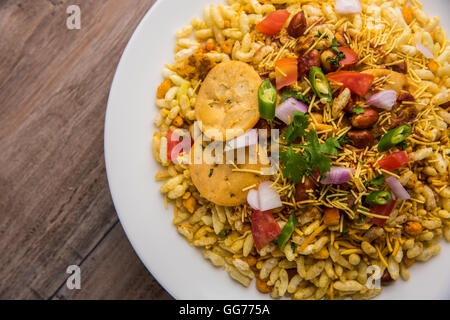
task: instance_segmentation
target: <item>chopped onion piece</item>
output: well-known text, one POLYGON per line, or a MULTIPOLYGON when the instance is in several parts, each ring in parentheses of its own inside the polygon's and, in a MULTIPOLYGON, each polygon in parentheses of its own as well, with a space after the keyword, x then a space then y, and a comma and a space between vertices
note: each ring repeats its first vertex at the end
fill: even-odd
POLYGON ((416 47, 426 58, 431 59, 435 58, 434 57, 434 54, 426 47, 421 43, 419 42, 416 43, 416 47))
POLYGON ((397 178, 393 176, 390 177, 386 179, 386 183, 390 186, 392 193, 396 195, 399 199, 403 200, 407 200, 410 199, 410 195, 409 194, 406 190, 401 184, 397 178))
POLYGON ((225 146, 224 151, 227 152, 234 149, 237 149, 257 144, 258 142, 258 136, 257 129, 251 129, 244 134, 225 143, 225 146))
POLYGON ((288 98, 276 108, 275 113, 276 117, 278 118, 286 124, 291 124, 289 123, 293 121, 293 111, 296 110, 302 112, 307 113, 308 107, 303 103, 293 98, 288 98))
POLYGON ((395 104, 397 100, 397 92, 394 90, 384 90, 373 95, 366 100, 366 103, 372 106, 373 106, 390 111, 393 107, 395 104))
POLYGON ((352 179, 352 175, 355 171, 355 169, 343 167, 332 166, 329 172, 325 173, 325 178, 320 181, 321 183, 326 185, 331 184, 341 184, 349 181, 352 179))
POLYGON ((266 181, 259 184, 258 190, 254 189, 249 190, 247 197, 247 201, 250 206, 255 210, 266 211, 280 207, 282 207, 282 203, 279 194, 275 190, 269 187, 274 183, 271 181, 266 181))
POLYGON ((247 201, 250 206, 255 210, 260 210, 259 207, 259 202, 258 191, 255 189, 250 189, 247 196, 247 201))
POLYGON ((269 187, 274 183, 271 181, 266 181, 261 183, 260 184, 258 190, 259 202, 260 210, 262 211, 266 211, 277 208, 282 206, 282 203, 279 194, 273 189, 269 187))
POLYGON ((337 13, 345 14, 349 14, 358 13, 362 12, 362 8, 361 4, 359 0, 336 0, 335 8, 337 13))

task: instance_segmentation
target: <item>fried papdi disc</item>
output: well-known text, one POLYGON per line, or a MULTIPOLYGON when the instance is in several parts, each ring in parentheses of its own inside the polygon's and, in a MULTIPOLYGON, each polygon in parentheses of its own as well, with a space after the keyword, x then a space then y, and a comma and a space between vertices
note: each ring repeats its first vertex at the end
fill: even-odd
POLYGON ((213 139, 221 141, 239 136, 254 126, 260 118, 258 104, 258 88, 262 81, 258 74, 252 67, 245 63, 237 61, 227 61, 219 64, 211 70, 202 84, 197 97, 195 107, 196 119, 202 122, 202 131, 213 139))
MULTIPOLYGON (((204 149, 200 146, 201 140, 197 139, 190 151, 191 161, 189 169, 192 180, 196 188, 200 192, 201 196, 214 203, 223 206, 236 206, 246 203, 248 191, 241 190, 253 185, 257 188, 260 182, 267 180, 272 177, 269 175, 261 175, 251 172, 246 172, 232 171, 236 167, 232 164, 225 164, 225 153, 223 156, 223 164, 214 164, 216 163, 207 164, 205 160, 207 151, 204 154, 202 164, 194 164, 194 148, 204 149)), ((249 148, 247 147, 245 151, 246 164, 235 164, 239 169, 259 171, 264 167, 268 168, 270 165, 262 165, 258 159, 257 164, 248 164, 249 156, 249 148)))

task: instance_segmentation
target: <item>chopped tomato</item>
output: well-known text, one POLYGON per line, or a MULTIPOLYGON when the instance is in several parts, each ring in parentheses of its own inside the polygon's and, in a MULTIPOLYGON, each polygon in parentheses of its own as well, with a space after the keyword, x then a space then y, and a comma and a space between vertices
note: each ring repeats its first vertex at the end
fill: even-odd
MULTIPOLYGON (((373 207, 372 206, 371 212, 378 215, 385 216, 390 216, 391 213, 395 206, 396 200, 391 200, 390 202, 384 205, 377 205, 373 207)), ((381 227, 382 226, 386 223, 387 219, 377 218, 372 218, 372 223, 376 224, 376 225, 381 227)))
POLYGON ((370 88, 374 80, 374 76, 367 74, 360 73, 351 71, 341 71, 337 72, 326 74, 326 76, 329 80, 343 84, 343 86, 347 88, 354 93, 362 97, 366 95, 370 88))
POLYGON ((339 61, 340 64, 345 67, 348 66, 355 64, 357 61, 358 63, 358 57, 356 52, 355 52, 351 49, 347 47, 338 47, 337 49, 344 53, 346 57, 344 59, 340 60, 339 61))
POLYGON ((288 86, 296 82, 298 77, 298 66, 297 59, 291 58, 285 58, 275 62, 276 76, 276 85, 277 91, 284 87, 288 86))
POLYGON ((190 149, 192 144, 192 140, 189 134, 183 135, 173 131, 169 131, 167 134, 167 159, 170 161, 176 161, 177 157, 182 153, 188 153, 190 149))
POLYGON ((401 167, 407 163, 411 161, 407 155, 408 154, 404 151, 400 151, 392 154, 387 157, 382 159, 378 162, 381 167, 386 170, 392 171, 397 169, 401 167))
POLYGON ((252 227, 252 235, 257 249, 260 250, 268 244, 273 240, 277 238, 281 232, 280 228, 278 224, 275 220, 271 212, 272 211, 264 211, 254 210, 252 215, 252 219, 251 223, 252 227))
POLYGON ((262 33, 270 36, 274 35, 280 31, 290 15, 289 11, 285 10, 278 10, 271 13, 263 20, 255 26, 256 30, 257 30, 262 33))

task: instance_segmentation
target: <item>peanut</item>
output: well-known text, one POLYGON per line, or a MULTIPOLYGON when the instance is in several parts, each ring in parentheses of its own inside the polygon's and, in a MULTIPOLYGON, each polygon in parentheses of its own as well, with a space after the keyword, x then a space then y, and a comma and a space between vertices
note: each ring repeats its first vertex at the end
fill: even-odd
POLYGON ((298 201, 302 201, 310 199, 310 197, 308 193, 305 191, 314 189, 315 185, 313 180, 311 178, 307 177, 304 182, 304 183, 301 182, 296 185, 296 189, 295 200, 298 201))
POLYGON ((298 38, 303 35, 306 30, 307 26, 305 15, 302 10, 300 11, 292 18, 290 23, 287 29, 288 34, 292 37, 294 38, 298 38))
POLYGON ((368 130, 350 130, 347 135, 349 139, 353 142, 353 145, 359 148, 371 147, 374 143, 374 137, 372 133, 368 130))
POLYGON ((359 129, 365 129, 369 128, 375 124, 378 120, 379 116, 378 117, 378 112, 371 108, 366 108, 362 114, 356 114, 352 116, 352 126, 359 129))

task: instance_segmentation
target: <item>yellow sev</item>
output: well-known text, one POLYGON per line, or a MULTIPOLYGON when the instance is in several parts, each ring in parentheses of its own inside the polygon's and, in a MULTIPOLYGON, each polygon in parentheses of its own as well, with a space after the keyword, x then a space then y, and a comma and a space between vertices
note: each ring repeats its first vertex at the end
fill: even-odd
POLYGON ((360 249, 347 249, 349 250, 344 250, 339 254, 344 255, 350 255, 356 253, 361 254, 364 252, 360 249))
POLYGON ((314 230, 314 232, 309 235, 304 242, 300 245, 299 250, 299 251, 303 251, 311 242, 313 239, 325 229, 328 227, 324 224, 314 230))
POLYGON ((378 246, 375 246, 378 253, 379 257, 381 261, 386 267, 387 268, 388 268, 388 264, 382 254, 378 246))

